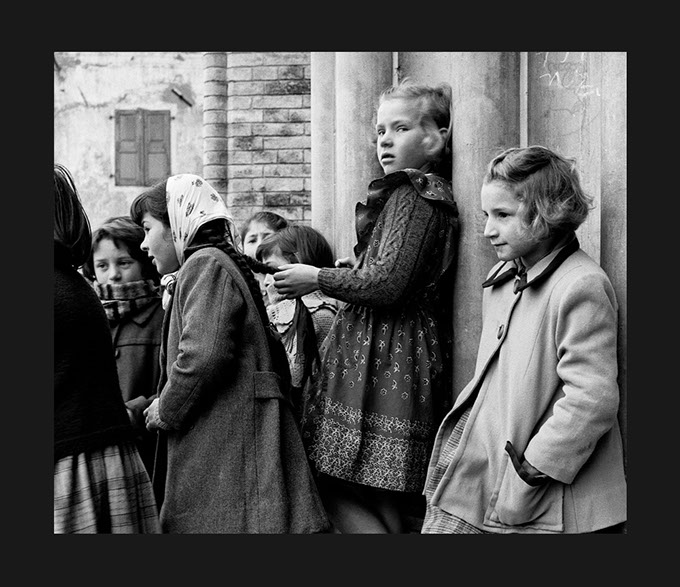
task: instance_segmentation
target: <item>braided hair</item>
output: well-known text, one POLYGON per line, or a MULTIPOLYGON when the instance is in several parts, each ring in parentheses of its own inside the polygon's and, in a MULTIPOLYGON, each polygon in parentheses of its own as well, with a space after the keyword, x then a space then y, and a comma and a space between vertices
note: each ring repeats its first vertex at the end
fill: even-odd
MULTIPOLYGON (((265 330, 274 369, 282 379, 282 391, 286 394, 290 393, 290 373, 285 349, 278 333, 269 321, 261 292, 253 271, 261 273, 273 273, 275 270, 262 263, 248 257, 236 249, 227 220, 218 218, 210 221, 201 226, 185 251, 185 259, 198 250, 209 246, 213 246, 225 252, 234 262, 244 276, 265 330)), ((130 215, 135 223, 142 225, 144 214, 148 213, 166 226, 170 226, 166 198, 166 179, 153 186, 135 198, 130 207, 130 215)))
POLYGON ((247 283, 265 327, 269 328, 269 321, 259 285, 252 272, 274 274, 275 269, 242 253, 234 246, 227 222, 223 219, 215 219, 201 226, 192 240, 191 244, 184 253, 187 259, 194 252, 207 246, 214 246, 225 252, 234 262, 241 271, 247 283))
POLYGON ((279 334, 269 320, 263 298, 257 281, 254 276, 253 271, 265 273, 275 273, 274 269, 242 253, 234 246, 231 233, 227 222, 223 219, 216 219, 206 223, 199 228, 190 245, 185 251, 185 258, 204 247, 213 246, 225 252, 235 263, 243 275, 249 288, 251 295, 254 300, 265 331, 274 370, 282 378, 282 391, 292 402, 291 391, 291 376, 286 351, 279 334))
MULTIPOLYGON (((199 228, 190 245, 185 252, 186 259, 192 253, 201 248, 208 246, 215 246, 225 252, 236 264, 243 274, 253 297, 265 327, 269 326, 269 322, 259 286, 252 272, 265 273, 273 273, 273 269, 262 263, 241 254, 233 245, 233 236, 225 219, 216 219, 206 223, 199 228)), ((166 197, 167 179, 156 184, 137 196, 130 206, 130 216, 135 223, 142 227, 143 216, 147 212, 166 226, 170 226, 166 197)))

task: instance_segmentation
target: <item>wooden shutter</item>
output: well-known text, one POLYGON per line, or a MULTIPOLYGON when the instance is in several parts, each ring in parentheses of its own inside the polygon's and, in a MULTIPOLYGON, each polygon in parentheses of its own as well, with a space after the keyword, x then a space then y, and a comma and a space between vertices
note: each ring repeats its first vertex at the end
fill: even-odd
POLYGON ((131 185, 143 185, 142 155, 143 151, 143 124, 141 111, 132 110, 116 111, 115 120, 115 138, 116 146, 115 175, 116 185, 126 186, 131 185))
POLYGON ((115 165, 115 177, 116 185, 125 186, 150 186, 170 176, 170 111, 151 111, 138 109, 115 111, 115 142, 116 146, 115 165))
POLYGON ((152 185, 170 176, 170 111, 145 111, 144 122, 145 148, 145 185, 152 185))

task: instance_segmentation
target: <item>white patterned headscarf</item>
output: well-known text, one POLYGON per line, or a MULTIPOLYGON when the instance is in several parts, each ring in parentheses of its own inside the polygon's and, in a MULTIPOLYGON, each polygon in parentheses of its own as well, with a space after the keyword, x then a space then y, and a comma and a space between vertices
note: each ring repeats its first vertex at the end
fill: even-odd
MULTIPOLYGON (((179 174, 168 178, 166 184, 166 197, 167 207, 174 247, 181 268, 185 260, 185 251, 200 227, 211 220, 223 218, 227 221, 230 233, 228 237, 233 245, 233 236, 236 232, 233 219, 229 214, 223 199, 209 183, 199 176, 191 174, 179 174)), ((166 310, 169 305, 177 272, 165 275, 161 280, 163 306, 166 310)))
POLYGON ((166 195, 167 207, 175 250, 181 268, 185 258, 185 251, 200 227, 209 221, 220 218, 227 220, 232 238, 235 230, 233 219, 229 214, 223 199, 209 183, 199 176, 191 174, 180 174, 168 178, 166 186, 166 195))

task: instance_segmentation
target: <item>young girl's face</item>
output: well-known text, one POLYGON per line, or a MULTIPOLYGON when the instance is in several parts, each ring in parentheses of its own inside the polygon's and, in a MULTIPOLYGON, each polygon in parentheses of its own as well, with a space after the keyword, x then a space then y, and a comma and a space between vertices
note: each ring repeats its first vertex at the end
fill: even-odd
POLYGON ((107 284, 127 283, 143 279, 143 271, 142 264, 131 256, 129 251, 125 245, 117 246, 111 238, 104 238, 97 244, 93 254, 93 259, 96 281, 102 285, 107 284))
MULTIPOLYGON (((282 295, 278 293, 274 285, 274 279, 273 274, 266 274, 264 278, 265 296, 265 304, 268 305, 280 301, 284 299, 282 295)), ((282 265, 291 263, 284 257, 283 257, 279 248, 274 246, 271 255, 261 257, 262 262, 270 267, 277 268, 282 265)))
POLYGON ((145 237, 140 247, 152 260, 159 274, 164 275, 171 273, 179 269, 179 264, 172 239, 171 228, 165 225, 159 220, 145 212, 142 218, 142 226, 145 232, 145 237))
POLYGON ((547 245, 546 241, 538 241, 529 234, 527 227, 520 214, 520 202, 516 197, 513 190, 504 183, 495 181, 483 185, 481 191, 481 207, 486 219, 484 235, 490 242, 494 249, 499 260, 506 261, 520 258, 525 266, 529 267, 533 265, 545 255, 547 245))
POLYGON ((409 168, 427 171, 431 160, 427 155, 424 146, 424 141, 429 134, 421 123, 421 114, 417 107, 417 100, 395 98, 383 102, 378 109, 376 126, 377 138, 377 155, 385 174, 409 168))
POLYGON ((250 222, 250 224, 243 240, 243 252, 250 257, 255 258, 257 248, 265 237, 276 232, 273 228, 264 222, 256 221, 250 222))

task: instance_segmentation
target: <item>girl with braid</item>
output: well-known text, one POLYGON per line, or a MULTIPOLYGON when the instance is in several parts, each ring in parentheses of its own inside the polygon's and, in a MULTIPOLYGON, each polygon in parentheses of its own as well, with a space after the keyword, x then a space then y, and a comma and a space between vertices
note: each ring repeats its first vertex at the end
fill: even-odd
POLYGON ((170 277, 166 286, 169 297, 163 328, 161 352, 161 376, 158 396, 145 411, 147 428, 160 431, 154 474, 154 485, 162 487, 161 524, 164 533, 313 533, 326 531, 329 524, 318 494, 287 393, 288 388, 275 371, 274 354, 265 307, 247 258, 234 247, 234 224, 221 197, 204 179, 191 173, 172 176, 139 195, 131 205, 130 216, 146 231, 141 245, 161 275, 170 277))
POLYGON ((451 188, 451 87, 447 84, 433 87, 405 82, 383 92, 377 106, 376 153, 385 175, 369 183, 366 202, 356 204, 356 263, 346 268, 344 259, 336 261, 336 267, 316 267, 302 263, 281 265, 273 277, 279 293, 292 299, 316 290, 343 302, 320 350, 321 367, 313 381, 303 416, 303 435, 311 461, 319 475, 319 488, 334 525, 341 533, 401 533, 413 531, 413 520, 423 519, 425 503, 422 493, 433 439, 451 398, 451 289, 457 241, 457 209, 451 188))

